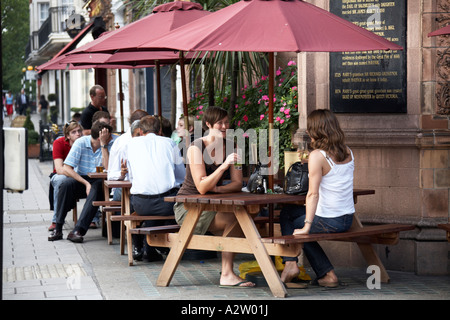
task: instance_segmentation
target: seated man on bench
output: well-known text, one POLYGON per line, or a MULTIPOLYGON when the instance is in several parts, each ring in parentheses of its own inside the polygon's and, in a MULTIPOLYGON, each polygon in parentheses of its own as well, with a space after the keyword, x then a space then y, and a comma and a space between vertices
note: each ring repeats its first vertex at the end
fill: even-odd
MULTIPOLYGON (((128 144, 126 153, 128 158, 126 162, 129 176, 132 186, 130 190, 131 196, 131 204, 138 215, 147 216, 151 215, 156 216, 172 216, 174 203, 164 201, 164 196, 172 196, 176 195, 184 179, 185 173, 185 168, 179 150, 174 141, 169 138, 161 136, 161 130, 160 121, 157 117, 151 116, 146 116, 141 119, 139 124, 140 136, 130 140, 128 144)), ((134 243, 133 256, 136 260, 157 261, 163 258, 154 248, 148 246, 143 236, 138 239, 133 239, 134 243)), ((165 223, 165 221, 158 221, 144 221, 143 226, 150 227, 165 223)), ((169 219, 168 224, 174 224, 169 219)))
MULTIPOLYGON (((332 233, 345 232, 351 227, 355 210, 353 199, 353 182, 354 160, 352 152, 344 143, 344 134, 335 115, 330 110, 314 110, 307 116, 307 132, 311 139, 311 148, 314 150, 310 153, 308 162, 309 174, 309 188, 306 200, 306 213, 304 206, 288 205, 282 209, 280 216, 281 231, 283 235, 318 233, 332 233)), ((338 287, 338 280, 333 267, 323 250, 317 242, 306 242, 302 248, 317 277, 317 285, 329 287, 338 287)), ((285 267, 281 276, 283 282, 288 283, 298 276, 297 258, 284 257, 285 267)))
POLYGON ((78 243, 83 242, 83 237, 87 232, 92 221, 97 213, 98 207, 92 205, 92 201, 104 200, 103 185, 103 179, 93 179, 88 177, 88 173, 96 171, 96 166, 102 165, 107 169, 109 151, 113 142, 113 138, 111 137, 112 127, 105 123, 97 121, 92 125, 91 131, 91 135, 81 137, 75 141, 67 157, 64 162, 64 173, 68 178, 63 181, 59 188, 56 212, 57 217, 56 226, 52 234, 48 238, 49 241, 61 240, 63 236, 62 230, 67 212, 71 210, 75 199, 86 198, 81 214, 73 231, 70 232, 67 239, 73 242, 78 243))

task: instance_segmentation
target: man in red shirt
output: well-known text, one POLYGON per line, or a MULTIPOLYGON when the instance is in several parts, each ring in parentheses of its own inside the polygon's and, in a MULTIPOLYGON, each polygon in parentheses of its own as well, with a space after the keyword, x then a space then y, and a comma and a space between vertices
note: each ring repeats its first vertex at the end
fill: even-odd
POLYGON ((73 144, 78 138, 82 136, 82 132, 83 128, 77 121, 72 121, 65 125, 63 130, 64 136, 59 138, 54 141, 53 146, 53 152, 54 170, 51 176, 49 197, 50 201, 50 209, 55 211, 54 215, 52 219, 52 223, 48 230, 53 231, 56 226, 56 212, 57 202, 57 198, 59 186, 64 179, 67 178, 64 174, 63 165, 64 165, 64 161, 68 154, 73 144))

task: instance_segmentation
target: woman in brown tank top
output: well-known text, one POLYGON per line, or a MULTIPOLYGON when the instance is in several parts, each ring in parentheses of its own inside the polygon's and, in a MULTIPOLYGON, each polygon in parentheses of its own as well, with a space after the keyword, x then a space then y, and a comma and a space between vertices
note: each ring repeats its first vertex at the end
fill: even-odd
MULTIPOLYGON (((187 151, 186 177, 178 194, 181 195, 215 193, 228 193, 241 191, 242 185, 242 171, 235 168, 234 164, 239 158, 233 147, 231 153, 226 150, 231 148, 229 144, 227 148, 226 131, 229 127, 227 111, 219 107, 211 106, 205 111, 203 118, 203 127, 209 131, 208 135, 194 141, 187 151), (222 184, 223 178, 229 175, 231 182, 225 185, 222 184)), ((236 218, 233 213, 205 211, 203 212, 195 229, 195 234, 204 234, 207 230, 215 235, 222 235, 224 230, 229 226, 234 223, 236 218)), ((254 283, 246 281, 236 275, 233 270, 234 253, 230 252, 222 252, 222 270, 220 280, 220 287, 253 287, 254 283)), ((177 222, 181 225, 187 212, 182 203, 175 203, 174 210, 177 222)))

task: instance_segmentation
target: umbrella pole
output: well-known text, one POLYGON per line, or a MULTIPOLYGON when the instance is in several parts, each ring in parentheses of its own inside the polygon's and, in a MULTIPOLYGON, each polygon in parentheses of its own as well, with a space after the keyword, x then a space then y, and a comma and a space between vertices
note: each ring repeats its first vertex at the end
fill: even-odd
MULTIPOLYGON (((269 166, 268 185, 268 189, 273 190, 274 183, 273 178, 274 171, 273 170, 274 161, 273 160, 273 143, 274 145, 273 136, 273 122, 274 114, 273 110, 274 106, 273 104, 274 88, 274 53, 269 51, 269 113, 268 117, 269 121, 269 149, 269 166)), ((269 237, 272 237, 274 233, 274 208, 273 204, 269 204, 269 237)))
POLYGON ((156 75, 157 81, 156 79, 157 85, 157 93, 158 115, 161 119, 162 115, 162 111, 161 94, 161 89, 160 68, 160 64, 159 60, 155 60, 156 75))
POLYGON ((186 77, 185 73, 185 69, 184 52, 180 50, 180 65, 181 73, 182 91, 183 107, 184 125, 187 129, 188 131, 189 125, 188 117, 187 96, 186 77))
POLYGON ((123 100, 122 82, 122 70, 120 69, 118 69, 119 83, 119 99, 121 120, 121 132, 123 135, 124 131, 124 117, 123 102, 124 98, 123 100))

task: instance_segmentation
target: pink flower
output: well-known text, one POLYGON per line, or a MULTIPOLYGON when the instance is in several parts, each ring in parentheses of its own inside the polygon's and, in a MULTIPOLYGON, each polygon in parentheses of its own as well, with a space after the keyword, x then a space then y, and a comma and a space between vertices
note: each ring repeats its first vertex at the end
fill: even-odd
POLYGON ((285 109, 287 110, 284 110, 285 115, 289 115, 290 109, 285 109))
POLYGON ((261 80, 265 80, 269 77, 267 76, 263 76, 262 75, 261 80))
POLYGON ((262 121, 264 119, 265 115, 263 114, 261 114, 260 117, 260 121, 262 121))
POLYGON ((248 117, 249 116, 245 115, 244 114, 243 119, 246 123, 248 121, 248 117))
POLYGON ((289 61, 287 65, 289 66, 294 65, 296 65, 296 62, 292 60, 290 61, 289 61))
POLYGON ((284 123, 284 121, 286 120, 282 119, 280 120, 280 124, 284 123))
POLYGON ((268 101, 269 99, 267 95, 263 95, 262 98, 263 100, 268 101))
POLYGON ((280 110, 280 112, 284 112, 284 107, 281 107, 280 110))
POLYGON ((236 103, 235 108, 238 109, 238 104, 237 105, 236 103))
POLYGON ((276 120, 278 122, 282 119, 279 117, 277 117, 276 120))
POLYGON ((202 113, 203 115, 203 111, 199 111, 200 116, 202 113))
POLYGON ((281 68, 279 68, 276 72, 276 76, 280 76, 281 74, 281 68))
POLYGON ((243 97, 241 98, 246 99, 246 95, 245 94, 241 96, 243 97))
POLYGON ((249 138, 249 137, 248 133, 243 133, 242 137, 243 136, 245 138, 249 138))
POLYGON ((288 114, 287 116, 286 114, 286 119, 288 119, 292 116, 288 114))
POLYGON ((203 105, 200 105, 198 109, 202 110, 203 109, 203 105))

